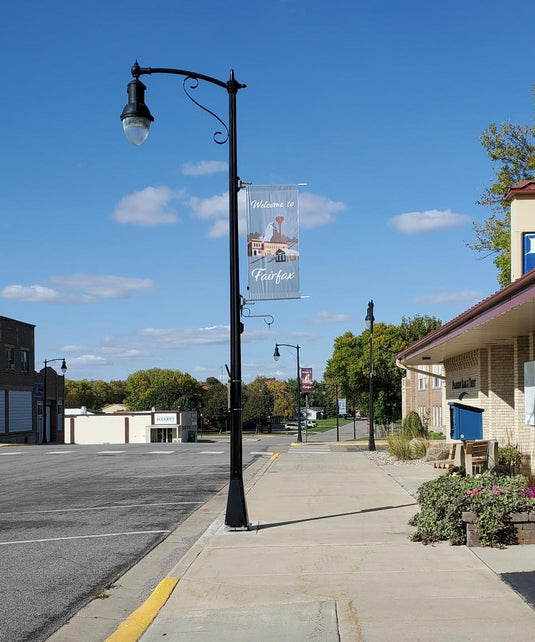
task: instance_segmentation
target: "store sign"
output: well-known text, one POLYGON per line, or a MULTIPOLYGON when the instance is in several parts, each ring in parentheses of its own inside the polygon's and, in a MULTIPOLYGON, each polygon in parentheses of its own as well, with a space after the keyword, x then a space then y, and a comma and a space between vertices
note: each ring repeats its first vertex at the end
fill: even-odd
POLYGON ((476 379, 470 378, 466 379, 465 379, 454 381, 452 381, 452 387, 455 391, 456 389, 475 388, 476 386, 476 379))
POLYGON ((154 413, 153 420, 153 425, 177 425, 178 421, 177 420, 177 415, 176 411, 171 413, 154 413))
POLYGON ((523 274, 525 274, 534 268, 535 268, 535 233, 523 233, 523 274))

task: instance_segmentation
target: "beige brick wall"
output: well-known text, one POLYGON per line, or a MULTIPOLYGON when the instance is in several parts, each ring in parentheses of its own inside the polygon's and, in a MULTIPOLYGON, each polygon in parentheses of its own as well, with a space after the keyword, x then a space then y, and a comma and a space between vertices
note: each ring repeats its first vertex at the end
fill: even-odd
POLYGON ((488 437, 497 439, 502 444, 513 443, 515 430, 514 425, 515 420, 514 403, 514 389, 512 385, 514 378, 514 346, 497 345, 488 347, 488 372, 489 392, 488 419, 490 428, 488 437))
MULTIPOLYGON (((497 439, 500 445, 510 444, 516 446, 524 453, 532 473, 535 474, 535 427, 524 424, 524 362, 535 361, 535 330, 528 335, 514 338, 511 345, 494 345, 464 353, 444 361, 446 379, 445 384, 444 422, 449 430, 449 419, 450 409, 447 402, 458 402, 484 409, 483 416, 483 436, 487 439, 497 439)), ((404 414, 410 410, 416 410, 418 405, 417 374, 412 372, 405 385, 406 397, 404 407, 404 414)))
POLYGON ((449 402, 459 402, 459 396, 463 393, 462 403, 479 407, 479 388, 481 379, 480 374, 480 362, 478 350, 474 350, 444 361, 446 375, 446 400, 449 402))
POLYGON ((515 427, 512 445, 518 446, 523 452, 529 450, 531 446, 531 436, 534 428, 525 424, 525 404, 524 381, 524 363, 529 361, 529 337, 515 337, 514 350, 514 400, 515 416, 514 427, 515 427))

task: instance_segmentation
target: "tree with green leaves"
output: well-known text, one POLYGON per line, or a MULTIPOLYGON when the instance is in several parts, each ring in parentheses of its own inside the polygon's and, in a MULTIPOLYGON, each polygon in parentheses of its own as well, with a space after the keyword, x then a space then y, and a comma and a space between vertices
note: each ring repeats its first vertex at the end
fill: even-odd
POLYGON ((65 405, 69 408, 76 408, 85 407, 95 411, 99 411, 108 404, 123 403, 125 396, 125 381, 115 381, 107 382, 100 380, 74 380, 66 379, 65 384, 65 405))
POLYGON ((85 407, 96 411, 100 410, 102 406, 97 401, 93 389, 93 382, 86 379, 77 380, 65 379, 65 405, 69 408, 78 408, 85 407))
POLYGON ((228 415, 228 391, 227 386, 214 377, 209 377, 202 386, 202 409, 203 423, 218 429, 226 428, 228 415))
MULTIPOLYGON (((386 425, 401 417, 401 380, 405 373, 395 363, 396 355, 407 346, 441 325, 441 321, 431 316, 417 315, 412 318, 404 316, 401 325, 374 323, 374 371, 373 375, 374 389, 374 417, 378 422, 386 425)), ((335 339, 333 353, 327 364, 325 372, 325 381, 333 397, 345 397, 351 410, 359 408, 364 416, 368 414, 370 361, 370 332, 367 328, 361 335, 354 335, 349 331, 335 339)))
POLYGON ((245 387, 243 398, 244 398, 242 416, 244 427, 252 428, 256 425, 267 425, 272 414, 274 405, 273 395, 270 390, 265 377, 259 376, 245 387))
POLYGON ((150 410, 154 408, 158 410, 198 410, 201 400, 201 388, 199 382, 188 374, 175 370, 154 368, 147 370, 142 370, 132 374, 126 379, 126 390, 127 394, 125 402, 129 410, 135 411, 150 410))
POLYGON ((498 283, 503 287, 510 282, 510 203, 504 198, 513 185, 524 180, 533 179, 535 175, 535 125, 528 126, 508 123, 492 124, 481 134, 480 141, 494 164, 493 169, 495 180, 484 191, 478 203, 488 208, 491 214, 481 225, 474 223, 475 242, 467 245, 472 249, 487 256, 494 256, 493 260, 498 270, 498 283))
POLYGON ((295 394, 292 394, 292 389, 287 382, 271 378, 266 380, 266 384, 273 398, 273 415, 281 417, 292 417, 295 412, 295 394))

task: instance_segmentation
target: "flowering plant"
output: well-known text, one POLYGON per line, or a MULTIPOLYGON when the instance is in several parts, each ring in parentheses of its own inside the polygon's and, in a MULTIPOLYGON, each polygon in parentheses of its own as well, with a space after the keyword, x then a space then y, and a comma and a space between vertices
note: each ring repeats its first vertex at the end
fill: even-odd
POLYGON ((466 478, 459 475, 445 475, 425 483, 419 488, 418 497, 421 511, 411 519, 410 523, 418 528, 411 539, 427 543, 449 539, 452 544, 465 544, 465 534, 462 513, 466 511, 473 512, 482 545, 499 547, 515 542, 514 526, 510 522, 511 513, 530 511, 535 511, 535 486, 529 484, 525 476, 505 476, 488 473, 466 478))
POLYGON ((522 496, 533 498, 535 498, 535 485, 529 485, 526 490, 521 491, 522 496))

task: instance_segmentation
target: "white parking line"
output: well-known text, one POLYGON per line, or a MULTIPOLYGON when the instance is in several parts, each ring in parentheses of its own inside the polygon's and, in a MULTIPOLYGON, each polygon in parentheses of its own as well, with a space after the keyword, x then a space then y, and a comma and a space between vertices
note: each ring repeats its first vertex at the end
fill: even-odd
POLYGON ((149 454, 162 454, 166 455, 171 454, 173 454, 177 451, 149 451, 148 455, 149 454))
POLYGON ((9 545, 41 543, 59 541, 101 538, 122 536, 139 535, 170 533, 170 530, 152 530, 150 531, 139 531, 125 532, 111 533, 92 535, 88 535, 70 536, 53 538, 26 540, 19 540, 0 542, 0 546, 9 545))
POLYGON ((49 455, 66 454, 70 454, 74 452, 75 451, 48 451, 45 453, 49 455))
POLYGON ((0 516, 11 515, 37 514, 48 513, 71 512, 79 512, 122 509, 156 507, 161 506, 197 505, 203 504, 205 502, 199 501, 183 501, 179 502, 162 502, 146 504, 134 504, 114 505, 93 507, 77 508, 69 508, 53 509, 30 511, 0 512, 0 516))
POLYGON ((271 456, 275 453, 271 452, 261 451, 251 451, 250 454, 253 455, 260 455, 271 456))
POLYGON ((202 451, 198 454, 211 455, 216 455, 225 454, 225 451, 202 451))
POLYGON ((20 452, 8 451, 6 452, 0 452, 0 456, 9 455, 20 455, 25 453, 18 451, 20 452))

